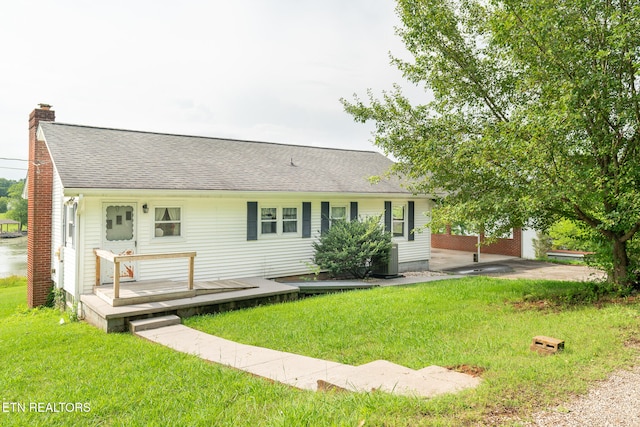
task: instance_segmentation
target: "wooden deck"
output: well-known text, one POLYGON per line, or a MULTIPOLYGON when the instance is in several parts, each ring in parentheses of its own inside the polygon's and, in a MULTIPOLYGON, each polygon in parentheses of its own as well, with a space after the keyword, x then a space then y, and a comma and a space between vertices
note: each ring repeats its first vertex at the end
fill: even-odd
MULTIPOLYGON (((258 277, 218 281, 203 281, 195 283, 214 283, 219 289, 201 290, 199 294, 196 288, 196 296, 182 296, 178 293, 167 294, 162 301, 130 302, 125 305, 114 306, 102 297, 95 294, 86 294, 80 296, 80 315, 87 322, 107 332, 123 332, 127 330, 129 321, 171 314, 175 314, 181 317, 187 317, 199 314, 220 312, 266 304, 269 304, 298 299, 299 290, 297 286, 289 285, 258 277), (242 285, 242 289, 230 289, 229 286, 238 286, 237 282, 242 285)), ((121 297, 124 289, 135 289, 135 283, 147 286, 153 282, 121 282, 121 297)), ((172 282, 170 287, 166 280, 168 290, 175 285, 180 292, 186 291, 184 282, 172 282)), ((146 291, 142 288, 130 291, 142 294, 146 291)), ((108 294, 108 286, 102 285, 101 290, 108 294)))
POLYGON ((186 298, 215 293, 235 291, 258 287, 256 285, 237 280, 228 280, 206 281, 194 282, 193 289, 189 289, 187 281, 148 280, 150 281, 120 282, 119 297, 115 297, 114 285, 101 285, 95 288, 95 294, 114 307, 135 304, 170 300, 181 298, 186 298))

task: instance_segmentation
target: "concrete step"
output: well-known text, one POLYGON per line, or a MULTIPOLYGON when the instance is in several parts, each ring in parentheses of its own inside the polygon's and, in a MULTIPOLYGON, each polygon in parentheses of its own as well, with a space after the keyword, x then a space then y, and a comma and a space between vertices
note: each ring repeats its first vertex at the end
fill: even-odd
POLYGON ((415 370, 383 360, 379 360, 355 367, 345 366, 341 369, 329 370, 326 375, 318 380, 318 389, 338 389, 357 392, 366 392, 377 390, 386 392, 412 396, 430 397, 440 394, 458 391, 479 385, 480 380, 467 375, 451 371, 443 367, 432 366, 419 370, 415 370))
POLYGON ((181 318, 175 315, 166 315, 164 316, 154 317, 150 318, 131 321, 129 323, 129 328, 131 333, 135 333, 146 330, 156 329, 168 326, 177 325, 181 324, 181 318))

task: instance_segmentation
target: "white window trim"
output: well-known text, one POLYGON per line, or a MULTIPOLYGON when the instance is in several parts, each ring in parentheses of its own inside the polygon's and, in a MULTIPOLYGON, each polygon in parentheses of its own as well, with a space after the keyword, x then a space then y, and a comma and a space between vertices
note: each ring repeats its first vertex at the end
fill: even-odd
POLYGON ((399 240, 404 240, 408 239, 408 234, 407 229, 408 223, 407 219, 408 209, 408 205, 405 203, 392 203, 391 222, 391 230, 392 238, 399 240), (403 217, 402 221, 394 219, 394 209, 398 207, 402 207, 403 211, 403 217), (403 228, 402 235, 394 235, 394 225, 398 222, 402 222, 403 228))
POLYGON ((63 240, 63 246, 70 248, 75 249, 76 239, 76 226, 77 216, 76 218, 77 203, 71 200, 63 204, 63 220, 64 224, 63 231, 64 229, 63 240))
POLYGON ((263 206, 259 207, 259 231, 261 235, 268 236, 278 235, 278 219, 282 215, 279 215, 279 210, 277 206, 272 206, 263 206), (275 219, 263 219, 263 210, 267 210, 269 209, 275 209, 275 219), (263 233, 263 224, 271 224, 275 222, 276 228, 274 233, 263 233))
POLYGON ((170 203, 167 204, 160 203, 149 206, 149 214, 141 214, 144 215, 150 215, 151 219, 151 241, 155 243, 182 241, 186 240, 185 239, 185 211, 183 206, 170 203), (176 208, 180 209, 180 221, 170 221, 173 222, 179 222, 180 226, 180 235, 174 236, 156 236, 156 227, 155 210, 158 208, 162 209, 165 208, 176 208))
POLYGON ((283 205, 281 209, 281 218, 278 225, 282 227, 282 235, 301 235, 301 217, 300 219, 301 213, 301 207, 283 205), (284 222, 293 222, 295 221, 296 225, 296 232, 284 232, 284 222), (289 219, 284 219, 284 209, 295 209, 296 215, 295 220, 289 219))
POLYGON ((329 211, 331 221, 335 221, 333 220, 337 219, 333 217, 332 214, 334 208, 344 208, 345 210, 345 214, 344 218, 341 218, 345 221, 349 221, 350 216, 349 207, 348 205, 344 204, 340 204, 336 203, 334 206, 334 204, 330 204, 330 213, 329 211))
POLYGON ((302 205, 280 204, 275 204, 266 203, 264 204, 259 204, 258 209, 258 234, 259 238, 264 239, 295 238, 302 237, 302 205), (263 222, 262 217, 262 208, 266 209, 271 208, 276 208, 276 233, 262 233, 262 227, 263 222), (285 208, 296 208, 296 232, 284 232, 283 230, 285 221, 294 221, 292 220, 285 220, 284 217, 283 212, 285 208))

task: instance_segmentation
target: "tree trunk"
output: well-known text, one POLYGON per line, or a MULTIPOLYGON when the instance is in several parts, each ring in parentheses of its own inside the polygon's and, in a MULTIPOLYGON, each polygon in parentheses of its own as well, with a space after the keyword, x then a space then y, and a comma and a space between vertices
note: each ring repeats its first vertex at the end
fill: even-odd
POLYGON ((613 237, 613 261, 612 276, 611 278, 613 283, 617 285, 618 287, 623 288, 630 286, 630 278, 628 274, 629 261, 626 249, 626 241, 621 241, 619 237, 613 237))

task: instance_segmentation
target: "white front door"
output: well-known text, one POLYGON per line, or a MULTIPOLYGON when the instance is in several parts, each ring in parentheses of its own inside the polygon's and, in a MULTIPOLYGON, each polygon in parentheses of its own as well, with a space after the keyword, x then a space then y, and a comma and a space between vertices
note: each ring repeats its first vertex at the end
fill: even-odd
MULTIPOLYGON (((110 251, 118 255, 125 255, 134 254, 137 245, 136 236, 136 204, 132 203, 103 203, 102 248, 110 251)), ((120 265, 120 281, 131 281, 136 280, 136 262, 122 262, 120 265)), ((114 279, 114 264, 104 260, 101 263, 101 283, 113 283, 114 279)))

